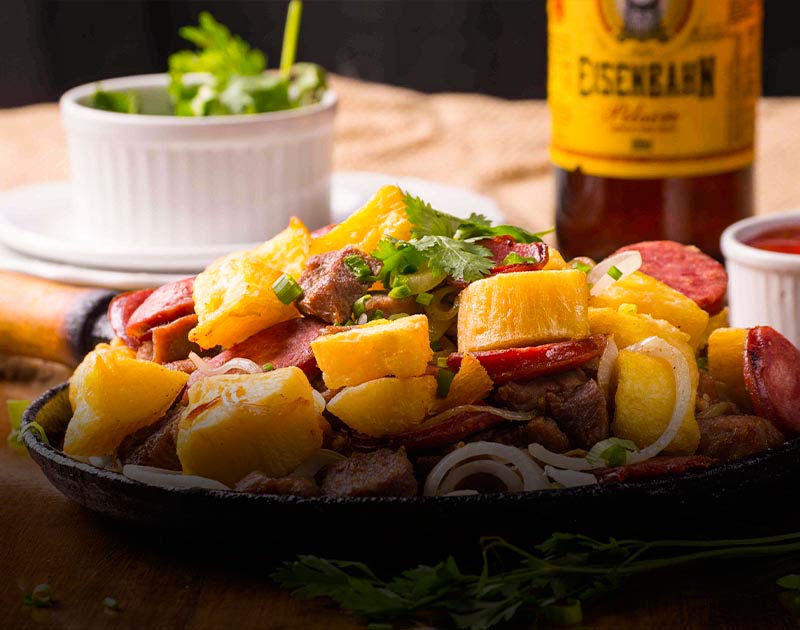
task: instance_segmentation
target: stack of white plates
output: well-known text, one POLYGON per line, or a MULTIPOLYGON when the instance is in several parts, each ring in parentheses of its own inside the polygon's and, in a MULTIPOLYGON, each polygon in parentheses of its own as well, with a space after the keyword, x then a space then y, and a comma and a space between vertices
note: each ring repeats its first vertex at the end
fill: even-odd
MULTIPOLYGON (((270 236, 253 243, 227 244, 218 246, 135 248, 110 247, 100 242, 83 241, 71 236, 64 227, 68 222, 71 204, 70 182, 47 182, 0 192, 0 269, 16 271, 66 283, 120 289, 129 289, 150 287, 198 273, 214 259, 236 250, 253 247, 270 236)), ((383 185, 395 184, 414 195, 424 199, 440 210, 465 218, 472 212, 483 214, 494 222, 502 222, 503 215, 496 203, 491 199, 468 190, 420 179, 365 172, 340 172, 333 175, 331 185, 331 222, 339 222, 361 206, 383 185)))

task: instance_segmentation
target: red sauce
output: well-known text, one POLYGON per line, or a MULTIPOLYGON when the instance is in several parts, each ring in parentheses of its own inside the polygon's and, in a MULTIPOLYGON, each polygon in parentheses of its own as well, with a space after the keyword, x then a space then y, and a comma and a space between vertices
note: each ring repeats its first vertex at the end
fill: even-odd
POLYGON ((800 254, 800 225, 792 225, 766 231, 751 239, 745 242, 748 246, 764 250, 782 253, 796 254, 800 254))

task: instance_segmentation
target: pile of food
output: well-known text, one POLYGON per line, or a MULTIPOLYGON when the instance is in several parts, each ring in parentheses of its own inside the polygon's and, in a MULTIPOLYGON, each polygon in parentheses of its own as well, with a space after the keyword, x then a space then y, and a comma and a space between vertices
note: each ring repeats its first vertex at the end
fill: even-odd
POLYGON ((428 496, 549 489, 645 478, 702 469, 774 448, 800 433, 800 351, 772 328, 728 329, 725 302, 727 275, 719 263, 691 247, 664 241, 634 244, 597 263, 584 258, 567 261, 538 235, 514 226, 492 226, 482 215, 455 218, 390 185, 342 223, 310 233, 298 219, 262 246, 219 259, 197 276, 154 289, 121 294, 110 304, 109 317, 117 338, 94 349, 74 372, 68 392, 73 411, 63 444, 64 453, 148 483, 308 496, 428 496))

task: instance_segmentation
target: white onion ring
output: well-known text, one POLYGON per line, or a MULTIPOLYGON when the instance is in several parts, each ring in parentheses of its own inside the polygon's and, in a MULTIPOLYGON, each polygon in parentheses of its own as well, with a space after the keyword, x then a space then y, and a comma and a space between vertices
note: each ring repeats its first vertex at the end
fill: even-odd
POLYGON ((456 490, 439 496, 443 496, 454 497, 461 496, 474 496, 480 494, 478 491, 470 489, 463 489, 461 490, 456 490))
POLYGON ((577 471, 584 471, 604 467, 604 464, 594 464, 590 462, 584 457, 577 457, 564 455, 550 451, 542 445, 537 443, 533 443, 528 446, 528 452, 537 460, 544 463, 562 469, 577 471))
POLYGON ((430 418, 417 428, 425 428, 433 426, 461 413, 473 411, 480 412, 489 413, 511 421, 524 422, 532 420, 537 414, 529 412, 518 412, 486 405, 480 405, 464 404, 444 411, 430 418))
POLYGON ((521 477, 504 463, 491 459, 478 459, 463 464, 453 469, 444 479, 438 491, 438 495, 448 494, 458 489, 458 485, 466 479, 477 474, 484 474, 493 476, 504 484, 507 492, 518 492, 522 490, 523 483, 521 477))
POLYGON ((199 488, 213 490, 231 490, 228 486, 218 481, 204 477, 192 475, 185 475, 178 471, 169 470, 148 466, 128 464, 122 467, 122 475, 145 484, 168 488, 199 488))
POLYGON ((662 358, 670 364, 675 382, 675 403, 671 419, 665 430, 657 440, 644 449, 631 453, 627 459, 630 464, 644 461, 657 455, 672 442, 679 430, 682 422, 688 412, 691 398, 691 384, 689 364, 685 356, 677 349, 666 341, 656 336, 652 336, 630 346, 625 349, 641 353, 648 356, 662 358))
POLYGON ((327 449, 321 449, 308 459, 302 463, 293 471, 287 476, 292 477, 313 477, 324 467, 332 463, 346 459, 346 457, 337 452, 327 449))
POLYGON ((603 293, 616 282, 625 278, 635 272, 641 267, 642 261, 641 255, 637 250, 633 250, 612 255, 600 262, 592 269, 587 273, 587 282, 591 285, 590 296, 597 296, 603 293), (616 267, 622 274, 620 278, 616 280, 607 273, 612 267, 616 267))
POLYGON ((493 442, 474 442, 469 443, 445 456, 433 469, 426 479, 423 492, 425 496, 435 496, 439 494, 440 487, 448 474, 455 468, 468 460, 482 458, 490 458, 515 466, 523 481, 523 490, 535 490, 548 488, 549 484, 541 468, 521 449, 493 442))
POLYGON ((224 374, 234 369, 237 369, 250 374, 264 373, 263 368, 251 360, 239 357, 231 359, 218 367, 212 367, 209 363, 194 352, 190 352, 188 357, 196 367, 199 372, 206 376, 211 376, 224 374))
POLYGON ((102 469, 109 468, 114 462, 114 458, 109 455, 104 456, 91 456, 87 458, 89 463, 93 466, 102 469))
POLYGON ((618 354, 618 347, 612 336, 608 336, 606 342, 606 346, 600 358, 598 366, 597 378, 598 384, 605 398, 607 403, 611 400, 611 384, 614 368, 618 354))
POLYGON ((597 478, 593 474, 589 473, 572 470, 566 470, 560 469, 547 465, 544 469, 545 474, 563 487, 568 488, 598 484, 597 478))

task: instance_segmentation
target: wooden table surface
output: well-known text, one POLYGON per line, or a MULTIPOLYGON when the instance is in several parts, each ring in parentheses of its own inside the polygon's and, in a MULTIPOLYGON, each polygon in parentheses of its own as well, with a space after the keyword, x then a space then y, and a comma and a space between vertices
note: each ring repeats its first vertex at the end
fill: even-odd
MULTIPOLYGON (((87 628, 197 630, 225 628, 293 629, 308 628, 348 629, 366 626, 325 601, 309 602, 292 598, 271 584, 268 544, 281 544, 266 537, 255 543, 264 546, 258 555, 232 554, 229 549, 183 538, 180 533, 138 529, 95 515, 59 495, 27 455, 6 448, 7 418, 0 418, 0 628, 75 629, 87 628), (57 603, 52 609, 33 609, 23 606, 24 594, 40 583, 50 584, 57 603), (121 612, 106 611, 102 603, 105 597, 115 597, 123 608, 121 612)), ((778 600, 774 577, 800 569, 800 558, 775 562, 700 567, 635 581, 610 598, 587 609, 585 622, 576 628, 596 629, 629 628, 734 629, 795 627, 778 600)), ((66 374, 54 367, 33 384, 0 379, 0 398, 32 397, 66 374)), ((787 524, 778 524, 783 532, 787 524)))

